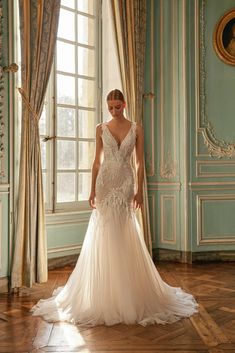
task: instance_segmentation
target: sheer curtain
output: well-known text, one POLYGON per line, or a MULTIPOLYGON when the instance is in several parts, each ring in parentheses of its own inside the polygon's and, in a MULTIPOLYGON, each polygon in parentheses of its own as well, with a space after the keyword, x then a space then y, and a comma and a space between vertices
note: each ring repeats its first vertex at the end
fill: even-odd
MULTIPOLYGON (((145 47, 146 37, 146 0, 111 0, 113 21, 118 55, 119 65, 121 76, 121 80, 124 93, 127 100, 127 112, 130 120, 142 123, 143 121, 143 110, 144 78, 145 47)), ((152 256, 152 246, 150 226, 147 189, 146 172, 144 174, 144 205, 142 211, 142 217, 145 242, 150 253, 152 256)))
POLYGON ((112 17, 112 8, 110 0, 102 0, 102 63, 102 78, 103 98, 102 103, 103 117, 103 121, 107 121, 110 117, 110 113, 108 112, 106 100, 107 94, 113 89, 117 88, 123 91, 119 61, 116 41, 115 34, 114 25, 112 17))
POLYGON ((11 287, 31 286, 35 282, 43 282, 47 281, 47 253, 44 214, 44 207, 40 145, 39 130, 39 121, 43 107, 44 99, 51 70, 55 47, 59 16, 60 0, 19 0, 19 8, 21 43, 22 71, 21 75, 22 87, 18 89, 22 97, 21 149, 20 154, 19 189, 16 228, 14 240, 14 250, 11 277, 11 287))

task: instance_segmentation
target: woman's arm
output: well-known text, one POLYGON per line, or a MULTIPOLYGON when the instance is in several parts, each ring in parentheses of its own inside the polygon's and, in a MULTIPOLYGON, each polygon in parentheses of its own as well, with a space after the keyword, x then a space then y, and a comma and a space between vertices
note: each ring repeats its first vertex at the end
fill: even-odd
POLYGON ((103 150, 103 144, 101 136, 102 128, 102 124, 98 124, 96 128, 96 148, 95 157, 93 162, 92 171, 91 191, 90 193, 89 202, 89 203, 92 208, 95 208, 95 186, 96 180, 101 163, 101 159, 103 150))
POLYGON ((142 207, 143 201, 143 188, 144 168, 144 155, 143 157, 144 149, 144 133, 143 128, 141 125, 137 124, 137 136, 135 149, 136 151, 136 158, 137 178, 137 192, 134 197, 134 207, 137 208, 142 207))

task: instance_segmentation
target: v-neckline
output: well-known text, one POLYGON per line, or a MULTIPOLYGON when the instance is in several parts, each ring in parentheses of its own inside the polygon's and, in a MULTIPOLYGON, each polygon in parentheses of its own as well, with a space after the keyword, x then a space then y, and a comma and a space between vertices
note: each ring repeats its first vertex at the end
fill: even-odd
POLYGON ((131 121, 131 125, 127 133, 120 143, 117 140, 111 132, 109 128, 107 123, 105 123, 106 128, 107 128, 109 133, 113 139, 115 141, 119 151, 123 143, 126 139, 130 132, 132 128, 133 123, 131 121))

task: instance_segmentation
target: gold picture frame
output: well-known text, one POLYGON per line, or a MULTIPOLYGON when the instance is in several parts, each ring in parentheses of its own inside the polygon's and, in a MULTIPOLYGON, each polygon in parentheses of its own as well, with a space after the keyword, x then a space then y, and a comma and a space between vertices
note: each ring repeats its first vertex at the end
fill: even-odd
POLYGON ((224 14, 219 20, 215 28, 213 36, 213 45, 216 53, 223 62, 230 65, 235 65, 235 8, 234 8, 224 14))

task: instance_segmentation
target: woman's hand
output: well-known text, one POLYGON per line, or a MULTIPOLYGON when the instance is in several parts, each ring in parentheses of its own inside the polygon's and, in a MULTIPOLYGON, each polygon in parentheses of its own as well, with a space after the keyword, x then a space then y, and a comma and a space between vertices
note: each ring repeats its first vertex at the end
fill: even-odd
POLYGON ((95 192, 93 191, 91 191, 89 199, 89 204, 93 209, 96 208, 95 205, 95 192))
POLYGON ((134 208, 137 209, 142 208, 143 204, 143 193, 141 192, 137 192, 135 195, 133 200, 134 204, 134 208))

